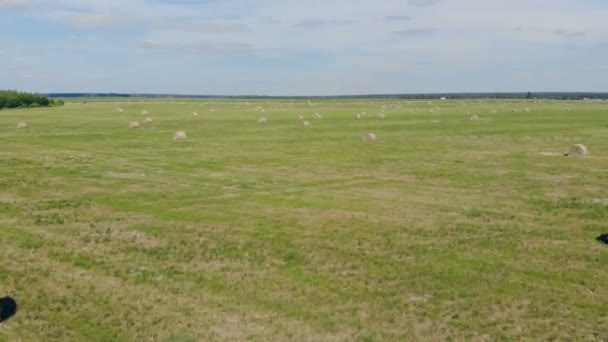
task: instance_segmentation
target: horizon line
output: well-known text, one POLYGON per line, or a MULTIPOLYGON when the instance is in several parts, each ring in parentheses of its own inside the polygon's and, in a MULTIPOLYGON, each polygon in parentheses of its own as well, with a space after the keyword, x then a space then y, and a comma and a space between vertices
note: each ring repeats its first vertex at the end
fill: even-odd
POLYGON ((462 92, 423 92, 401 93, 381 93, 359 94, 343 94, 321 95, 276 95, 244 94, 235 95, 219 94, 195 94, 173 93, 148 93, 126 92, 41 92, 37 94, 53 97, 62 97, 59 95, 84 96, 131 96, 178 97, 187 97, 226 98, 234 97, 235 98, 251 97, 270 98, 321 98, 344 97, 387 97, 410 96, 428 96, 445 97, 461 95, 526 95, 529 93, 533 96, 537 94, 549 95, 556 94, 587 95, 597 95, 608 96, 608 91, 515 91, 489 92, 464 91, 462 92))

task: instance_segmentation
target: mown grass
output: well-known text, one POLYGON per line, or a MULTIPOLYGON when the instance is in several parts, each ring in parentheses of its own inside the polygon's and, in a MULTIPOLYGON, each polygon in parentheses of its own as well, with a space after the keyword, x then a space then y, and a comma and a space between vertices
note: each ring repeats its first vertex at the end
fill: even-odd
POLYGON ((0 252, 0 294, 14 296, 21 306, 18 315, 0 327, 0 341, 62 340, 115 341, 288 340, 606 340, 607 336, 608 249, 593 238, 608 229, 608 104, 591 104, 558 102, 490 101, 438 102, 381 100, 319 101, 308 107, 305 101, 121 101, 68 102, 63 108, 0 111, 0 252), (575 142, 587 145, 592 155, 587 158, 567 158, 559 155, 575 142), (140 111, 147 110, 155 121, 136 130, 126 129, 129 121, 141 119, 140 111), (179 143, 170 139, 176 130, 186 130, 188 139, 179 143), (374 131, 379 141, 363 142, 359 136, 374 131), (313 126, 304 129, 295 118, 301 113, 313 126), (374 114, 383 107, 387 117, 382 121, 374 114), (26 130, 15 129, 18 121, 28 122, 26 130), (268 124, 255 123, 260 115, 268 118, 268 124), (353 117, 362 110, 368 114, 359 121, 353 117), (323 113, 323 120, 312 120, 314 112, 323 113), (480 122, 470 122, 470 115, 479 115, 480 122), (263 114, 253 110, 260 105, 267 110, 263 114), (529 107, 530 113, 510 109, 529 107))

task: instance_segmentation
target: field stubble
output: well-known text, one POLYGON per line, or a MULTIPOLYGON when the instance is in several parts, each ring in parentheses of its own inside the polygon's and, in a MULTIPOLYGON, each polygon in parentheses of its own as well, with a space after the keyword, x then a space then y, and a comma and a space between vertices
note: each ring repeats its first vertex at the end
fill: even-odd
POLYGON ((0 327, 0 340, 119 340, 191 341, 208 340, 468 340, 531 339, 606 340, 608 319, 608 249, 593 238, 608 229, 608 105, 575 103, 546 102, 444 101, 316 101, 312 106, 303 101, 113 101, 69 102, 58 108, 0 111, 0 253, 0 293, 13 295, 20 303, 19 315, 0 327), (592 155, 584 158, 562 157, 570 145, 584 143, 592 155), (126 124, 139 120, 144 109, 153 120, 134 131, 126 124), (173 141, 175 131, 186 131, 187 140, 173 141), (378 139, 363 142, 361 136, 372 131, 378 139), (513 106, 530 108, 530 112, 511 112, 513 106), (305 128, 297 116, 315 123, 305 128), (28 122, 25 129, 16 130, 16 122, 28 122), (262 107, 267 123, 258 124, 262 107), (354 114, 370 113, 357 120, 354 114))

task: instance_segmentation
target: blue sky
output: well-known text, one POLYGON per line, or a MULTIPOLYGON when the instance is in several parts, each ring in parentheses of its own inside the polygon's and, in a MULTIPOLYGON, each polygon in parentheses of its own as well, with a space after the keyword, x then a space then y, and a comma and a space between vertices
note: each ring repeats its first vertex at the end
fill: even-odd
POLYGON ((480 91, 491 92, 516 91, 608 91, 608 0, 102 0, 0 0, 0 88, 40 92, 102 92, 254 95, 314 95, 480 91))

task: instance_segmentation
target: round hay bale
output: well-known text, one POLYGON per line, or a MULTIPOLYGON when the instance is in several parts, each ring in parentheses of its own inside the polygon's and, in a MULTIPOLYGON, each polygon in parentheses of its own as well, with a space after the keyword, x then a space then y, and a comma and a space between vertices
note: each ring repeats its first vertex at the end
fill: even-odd
POLYGON ((377 116, 379 119, 383 119, 385 118, 385 114, 381 113, 378 113, 377 116))
POLYGON ((27 123, 23 122, 19 122, 17 125, 17 129, 23 129, 27 128, 27 123))
POLYGON ((154 120, 150 117, 146 117, 143 122, 146 123, 152 123, 153 121, 154 120))
POLYGON ((266 123, 267 121, 268 120, 264 117, 260 117, 257 121, 259 123, 266 123))
POLYGON ((470 121, 475 122, 479 121, 481 119, 476 115, 474 115, 470 117, 470 121))
POLYGON ((357 113, 355 116, 356 119, 361 119, 362 117, 360 113, 357 113))
POLYGON ((310 126, 310 122, 305 120, 303 122, 302 120, 302 124, 304 127, 308 127, 310 126))
POLYGON ((363 135, 362 138, 365 141, 376 141, 377 139, 376 135, 375 134, 370 132, 363 135))
POLYGON ((200 115, 196 112, 193 112, 192 115, 193 117, 197 117, 200 115))
POLYGON ((584 157, 590 155, 586 146, 582 144, 575 144, 570 147, 568 153, 565 154, 565 156, 573 156, 584 157))
POLYGON ((147 116, 149 114, 147 110, 143 110, 142 112, 141 110, 141 115, 147 116))
POLYGON ((119 114, 120 113, 124 112, 124 109, 117 107, 116 110, 119 114))
POLYGON ((140 127, 139 123, 136 121, 132 121, 131 123, 130 121, 128 127, 131 129, 135 129, 140 127))
POLYGON ((314 117, 316 120, 320 120, 322 119, 322 115, 320 113, 316 113, 315 112, 314 117))
POLYGON ((303 115, 299 115, 298 118, 298 120, 303 121, 304 120, 304 116, 303 115))
POLYGON ((173 140, 185 140, 187 137, 186 132, 182 131, 176 131, 173 136, 173 140))

